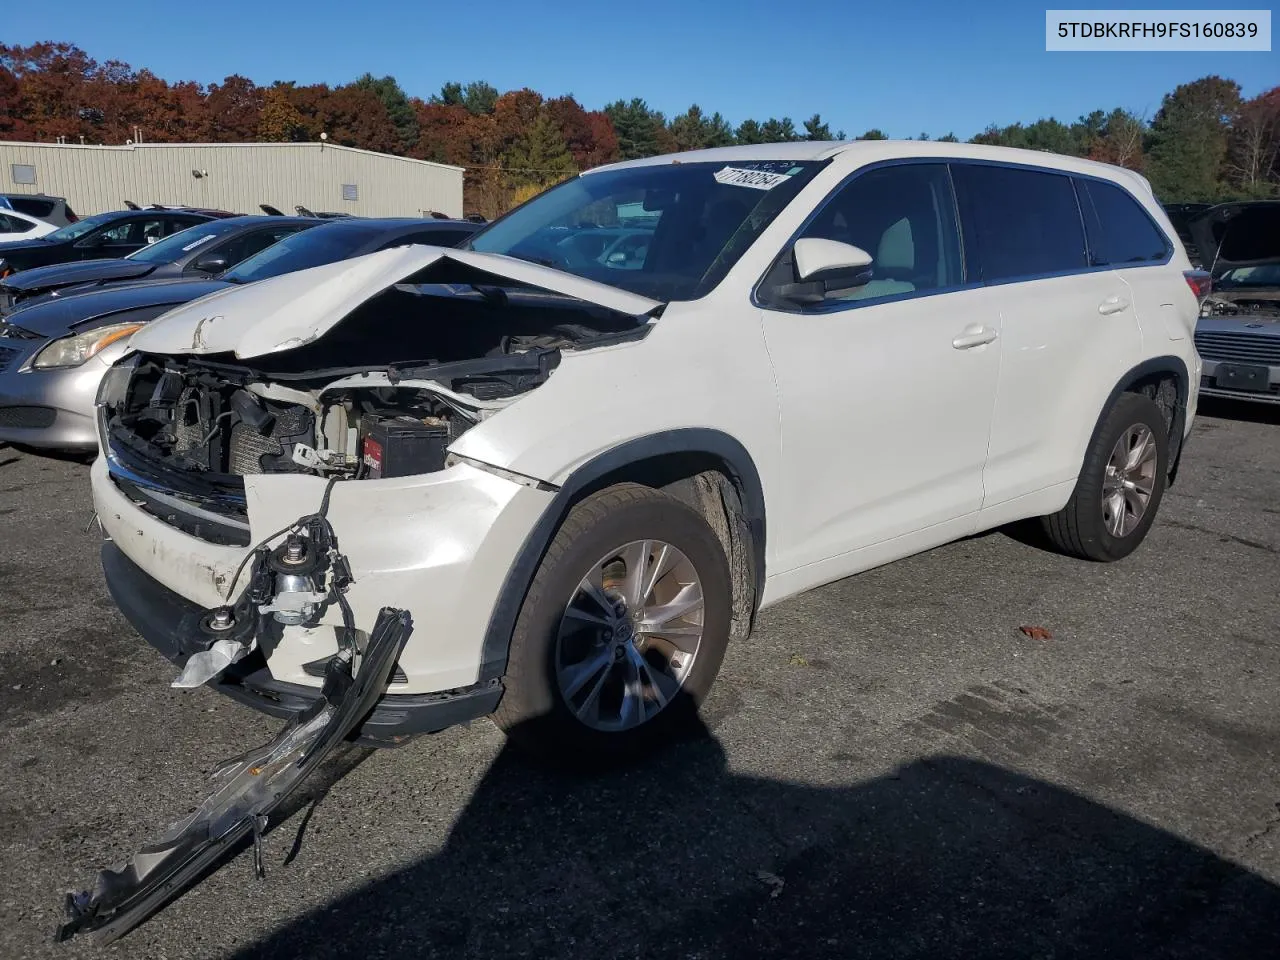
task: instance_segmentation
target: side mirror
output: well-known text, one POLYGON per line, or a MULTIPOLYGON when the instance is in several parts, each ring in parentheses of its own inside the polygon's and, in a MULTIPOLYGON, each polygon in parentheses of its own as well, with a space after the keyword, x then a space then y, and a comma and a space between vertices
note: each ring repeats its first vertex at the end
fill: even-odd
POLYGON ((830 292, 858 287, 870 281, 873 275, 873 257, 863 249, 843 242, 819 238, 803 238, 796 241, 791 250, 795 282, 780 284, 776 290, 777 297, 794 303, 807 304, 821 303, 830 292))
POLYGON ((229 265, 228 260, 225 256, 214 254, 210 254, 196 259, 191 265, 192 269, 205 274, 217 274, 226 270, 229 265))

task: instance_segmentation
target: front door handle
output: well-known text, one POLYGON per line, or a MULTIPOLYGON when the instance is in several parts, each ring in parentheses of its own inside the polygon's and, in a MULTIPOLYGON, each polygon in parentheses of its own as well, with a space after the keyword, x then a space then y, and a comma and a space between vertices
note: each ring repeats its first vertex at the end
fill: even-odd
POLYGON ((952 342, 953 347, 960 350, 969 349, 991 343, 998 337, 998 331, 992 328, 988 328, 978 325, 971 325, 960 335, 954 338, 952 342))
POLYGON ((1106 299, 1099 304, 1098 309, 1099 314, 1104 316, 1113 315, 1124 311, 1130 306, 1130 302, 1125 298, 1118 296, 1113 296, 1106 299))

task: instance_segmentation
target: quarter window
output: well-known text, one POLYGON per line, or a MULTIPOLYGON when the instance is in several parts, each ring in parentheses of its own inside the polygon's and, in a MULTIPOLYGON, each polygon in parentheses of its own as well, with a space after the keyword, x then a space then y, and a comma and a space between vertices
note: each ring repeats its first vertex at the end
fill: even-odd
MULTIPOLYGON (((944 163, 896 165, 872 170, 857 176, 835 192, 797 239, 814 238, 834 240, 857 246, 873 256, 872 279, 860 286, 827 294, 827 301, 858 301, 890 296, 912 294, 951 287, 962 283, 962 261, 951 187, 944 163)), ((774 267, 765 286, 772 287, 794 281, 792 260, 788 251, 774 267)))
POLYGON ((1022 279, 1040 275, 1080 270, 1087 267, 1084 233, 1071 177, 1055 173, 978 164, 955 164, 952 169, 962 213, 966 250, 979 278, 987 282, 1022 279))
POLYGON ((1088 237, 1090 255, 1094 265, 1117 265, 1164 261, 1169 253, 1169 242, 1133 197, 1120 187, 1099 181, 1077 179, 1076 184, 1088 237))

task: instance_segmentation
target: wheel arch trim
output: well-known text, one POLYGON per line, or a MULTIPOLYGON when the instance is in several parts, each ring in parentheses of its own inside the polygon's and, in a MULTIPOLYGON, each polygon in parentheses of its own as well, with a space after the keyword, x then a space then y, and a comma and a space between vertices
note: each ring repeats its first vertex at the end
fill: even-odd
POLYGON ((1119 395, 1129 391, 1136 384, 1145 379, 1162 374, 1171 375, 1175 378, 1177 401, 1173 411, 1169 429, 1169 441, 1170 461, 1168 471, 1169 486, 1174 483, 1183 447, 1188 401, 1190 394, 1190 377, 1186 362, 1176 355, 1163 355, 1145 360, 1127 371, 1117 382, 1101 407, 1088 441, 1087 451, 1096 439, 1104 421, 1119 395))
POLYGON ((511 637, 522 603, 539 565, 557 530, 572 506, 610 476, 667 457, 686 455, 707 457, 722 463, 739 495, 744 520, 751 535, 756 606, 763 592, 765 569, 765 504, 763 488, 755 462, 741 442, 723 431, 709 428, 681 428, 651 434, 625 441, 597 455, 575 468, 559 486, 556 496, 526 538, 508 570, 490 616, 481 651, 479 679, 486 680, 500 677, 505 673, 511 637))

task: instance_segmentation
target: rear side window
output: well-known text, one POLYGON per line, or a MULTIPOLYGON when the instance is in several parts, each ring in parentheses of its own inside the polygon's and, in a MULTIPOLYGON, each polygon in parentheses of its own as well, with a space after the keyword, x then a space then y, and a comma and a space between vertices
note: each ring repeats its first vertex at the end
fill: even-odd
POLYGON ((0 232, 11 233, 24 233, 33 229, 35 225, 27 221, 14 217, 0 214, 0 232))
POLYGON ((1161 262, 1169 256, 1169 242, 1134 198, 1125 190, 1115 185, 1098 181, 1078 179, 1076 184, 1087 233, 1091 262, 1097 266, 1161 262))
POLYGON ((42 199, 19 197, 10 197, 9 201, 12 209, 39 218, 49 217, 54 211, 55 201, 42 199))
POLYGON ((964 237, 970 272, 987 282, 1022 279, 1039 275, 1080 270, 1088 266, 1083 228, 1071 178, 1062 174, 996 166, 955 164, 952 170, 962 213, 964 237))

